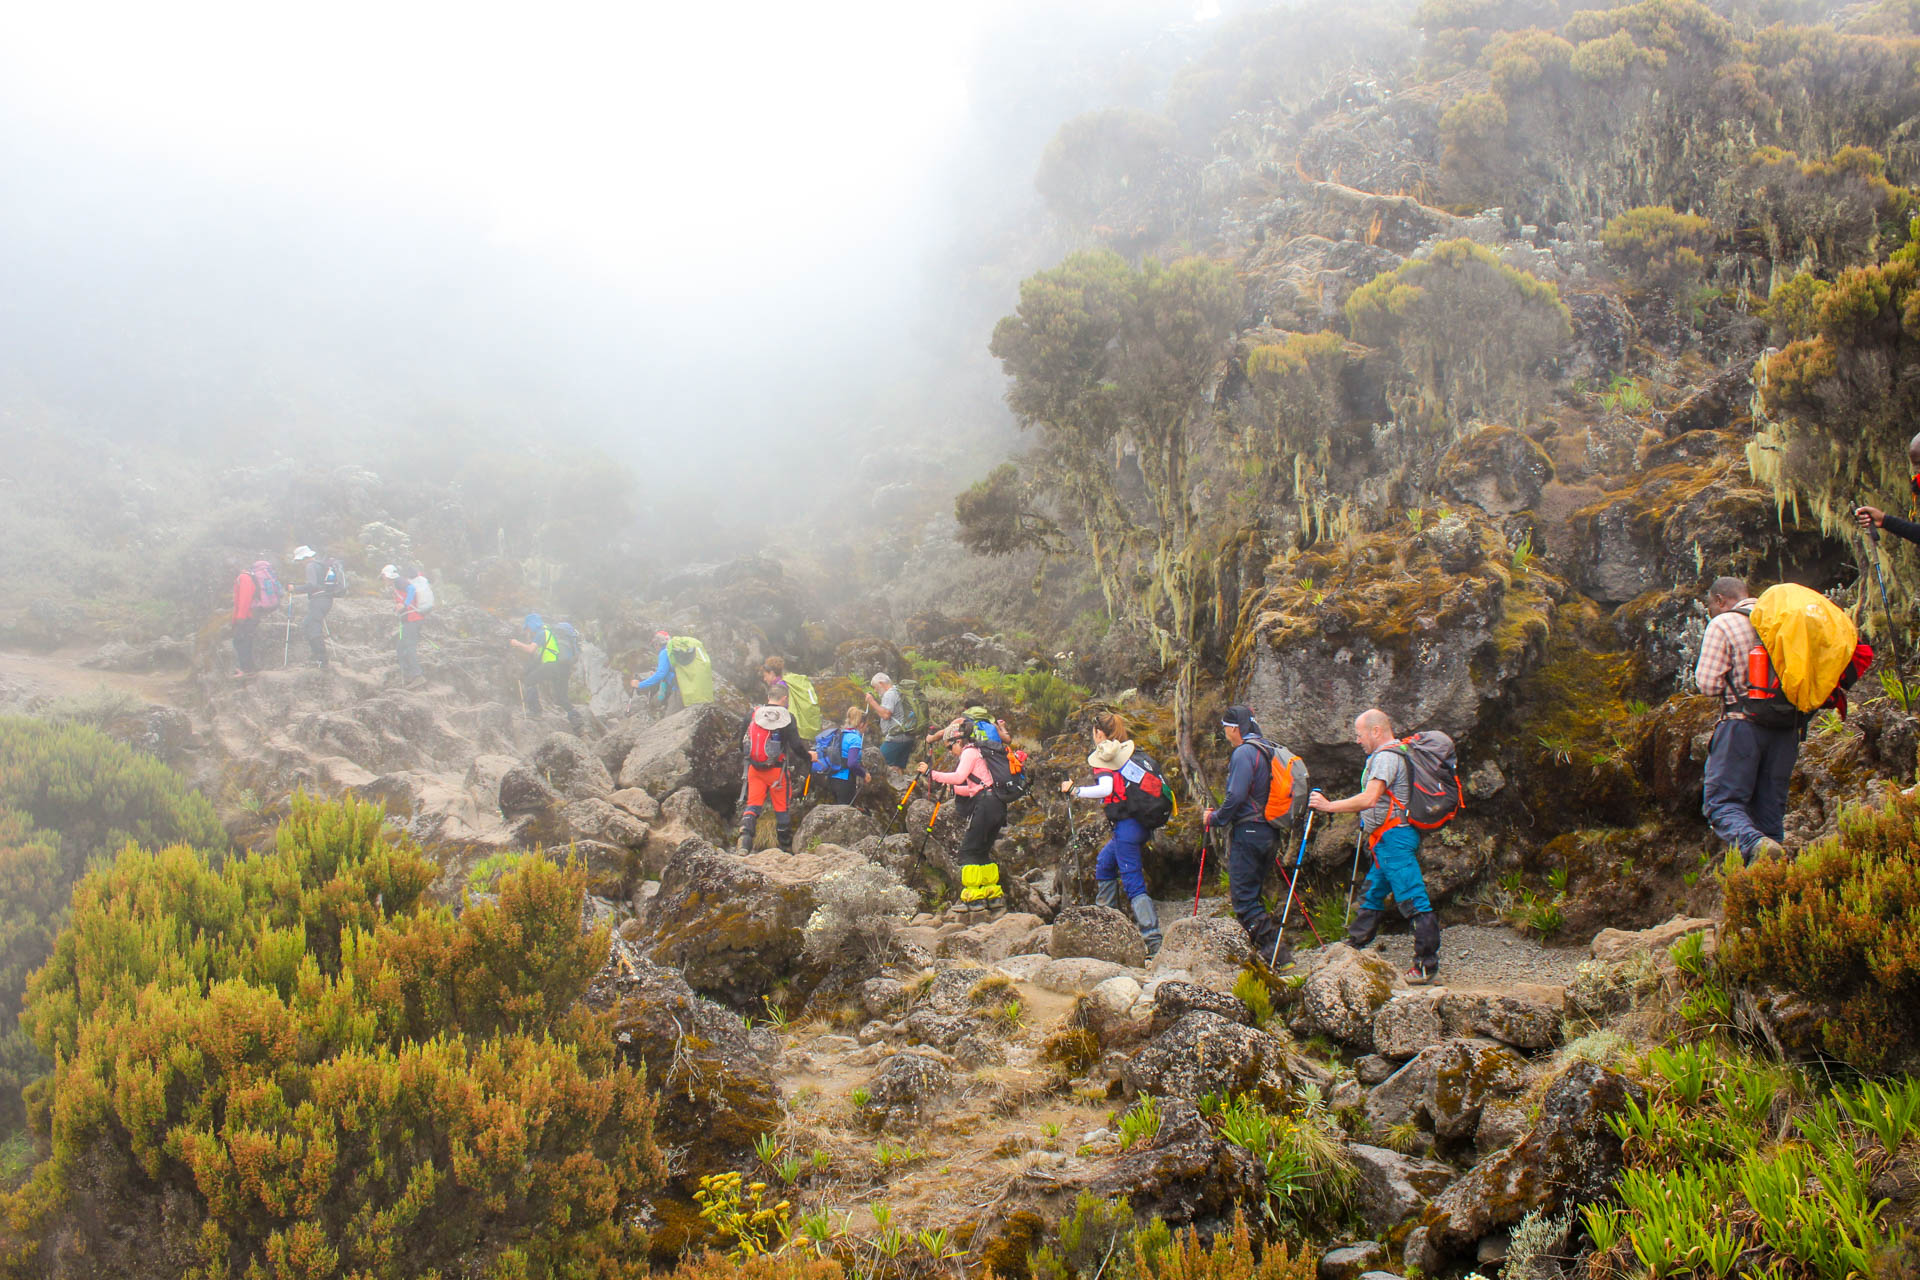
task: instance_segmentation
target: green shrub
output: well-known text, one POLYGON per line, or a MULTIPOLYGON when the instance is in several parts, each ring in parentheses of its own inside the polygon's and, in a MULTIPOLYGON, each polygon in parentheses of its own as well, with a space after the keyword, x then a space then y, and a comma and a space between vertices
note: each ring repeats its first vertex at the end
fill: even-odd
POLYGON ((1701 251, 1710 247, 1713 238, 1711 222, 1704 217, 1679 213, 1667 206, 1641 206, 1611 218, 1600 235, 1608 252, 1640 286, 1675 290, 1697 282, 1705 275, 1706 263, 1701 251))
POLYGON ((1726 937, 1717 957, 1721 972, 1736 983, 1771 985, 1802 994, 1829 1013, 1818 1027, 1824 1048, 1863 1071, 1878 1072, 1920 1059, 1920 802, 1898 795, 1881 808, 1859 807, 1843 814, 1837 834, 1806 849, 1793 861, 1764 860, 1728 874, 1725 893, 1726 937))
POLYGON ((34 1117, 50 1138, 50 1155, 21 1190, 0 1201, 0 1257, 61 1249, 63 1215, 108 1194, 135 1220, 170 1224, 160 1247, 197 1254, 207 1275, 350 1273, 380 1278, 440 1273, 642 1275, 645 1236, 632 1225, 637 1197, 663 1175, 644 1076, 617 1060, 605 1024, 577 1003, 606 953, 607 935, 579 929, 584 873, 530 856, 500 878, 497 899, 455 911, 422 899, 438 870, 411 846, 388 844, 379 807, 296 798, 272 851, 216 864, 184 844, 153 851, 132 847, 75 887, 71 919, 29 987, 22 1023, 58 1065, 34 1117))
POLYGON ((27 978, 50 955, 73 884, 93 861, 132 841, 154 846, 183 842, 214 851, 224 848, 225 837, 211 805, 164 764, 81 724, 60 726, 24 717, 0 717, 0 1138, 22 1121, 21 1088, 49 1067, 16 1025, 27 978))

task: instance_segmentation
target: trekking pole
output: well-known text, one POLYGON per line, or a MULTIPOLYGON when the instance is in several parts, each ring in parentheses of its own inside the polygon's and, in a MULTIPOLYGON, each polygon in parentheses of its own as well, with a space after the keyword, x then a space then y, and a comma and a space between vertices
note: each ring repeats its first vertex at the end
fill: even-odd
MULTIPOLYGON (((927 847, 930 841, 945 798, 941 796, 936 796, 933 810, 928 822, 921 846, 916 855, 916 862, 923 858, 927 847)), ((930 783, 930 794, 934 791, 930 783)))
POLYGON ((1878 553, 1880 539, 1878 526, 1868 525, 1868 536, 1874 548, 1869 557, 1882 602, 1883 613, 1887 617, 1889 645, 1892 651, 1896 680, 1899 689, 1904 713, 1911 715, 1912 711, 1904 678, 1903 669, 1897 636, 1897 629, 1892 619, 1878 553))
POLYGON ((1084 895, 1085 883, 1077 842, 1077 824, 1075 820, 1072 801, 1074 797, 1067 795, 1067 814, 1069 826, 1068 850, 1073 871, 1074 881, 1073 889, 1076 899, 1084 895))
MULTIPOLYGON (((1275 962, 1294 897, 1304 858, 1304 853, 1313 824, 1315 815, 1314 811, 1309 809, 1290 883, 1287 897, 1269 963, 1270 969, 1275 962)), ((1317 942, 1324 946, 1325 942, 1318 932, 1311 913, 1303 906, 1303 913, 1317 942)))
POLYGON ((1353 894, 1357 877, 1361 846, 1364 835, 1364 826, 1356 831, 1355 851, 1353 867, 1349 880, 1349 892, 1347 896, 1346 913, 1343 919, 1343 929, 1351 924, 1353 894))
POLYGON ((290 664, 291 605, 290 596, 286 601, 286 614, 285 629, 283 641, 283 669, 290 664))
POLYGON ((1196 889, 1192 917, 1197 918, 1202 886, 1204 882, 1204 876, 1207 854, 1213 843, 1213 834, 1212 829, 1208 827, 1200 853, 1199 869, 1196 881, 1196 889))

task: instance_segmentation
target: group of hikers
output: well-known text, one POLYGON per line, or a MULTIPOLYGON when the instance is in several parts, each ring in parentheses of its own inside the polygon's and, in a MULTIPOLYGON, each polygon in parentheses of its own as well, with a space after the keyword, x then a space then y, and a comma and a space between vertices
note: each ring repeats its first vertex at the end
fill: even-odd
MULTIPOLYGON (((1225 796, 1201 815, 1206 840, 1223 836, 1230 905, 1253 946, 1277 969, 1292 963, 1283 933, 1314 821, 1319 815, 1357 814, 1355 876, 1363 846, 1373 862, 1344 940, 1355 949, 1369 946, 1381 928, 1389 899, 1410 925, 1414 957, 1405 981, 1420 986, 1437 980, 1442 934, 1419 861, 1422 833, 1448 822, 1464 801, 1451 739, 1432 731, 1400 737, 1386 712, 1373 707, 1356 718, 1352 733, 1364 756, 1359 791, 1336 800, 1309 786, 1305 761, 1264 735, 1248 705, 1228 706, 1218 728, 1228 752, 1225 796), (1270 868, 1295 844, 1299 849, 1280 921, 1262 898, 1270 868)), ((833 804, 852 804, 875 748, 885 768, 910 773, 901 813, 917 788, 947 788, 964 829, 955 857, 963 876, 956 913, 998 915, 1007 897, 993 850, 1012 803, 1028 794, 1031 778, 1006 723, 976 705, 931 731, 918 685, 902 688, 886 671, 873 674, 860 701, 826 724, 810 681, 771 656, 759 670, 765 692, 740 723, 743 775, 739 803, 739 850, 750 852, 763 811, 772 808, 778 848, 792 850, 795 775, 833 804), (908 770, 917 746, 926 756, 908 770)), ((1786 582, 1755 597, 1740 578, 1714 580, 1693 680, 1698 691, 1722 701, 1706 760, 1702 807, 1712 831, 1747 859, 1786 856, 1785 817, 1791 776, 1809 720, 1825 707, 1846 713, 1846 693, 1874 658, 1845 614, 1818 592, 1786 582)), ((1100 801, 1111 832, 1094 862, 1095 902, 1131 913, 1151 958, 1163 936, 1145 872, 1150 840, 1175 814, 1174 789, 1158 764, 1134 743, 1123 717, 1103 710, 1091 720, 1090 782, 1059 785, 1070 801, 1100 801)), ((292 554, 304 580, 283 589, 269 561, 259 559, 235 579, 232 619, 236 677, 257 672, 259 623, 298 593, 309 600, 302 628, 312 666, 328 666, 326 619, 334 599, 347 593, 347 572, 339 560, 302 545, 292 554)), ((538 717, 544 697, 578 732, 582 719, 568 692, 582 639, 572 624, 529 613, 512 645, 528 657, 521 680, 527 714, 538 717)), ((661 631, 653 671, 627 682, 632 698, 661 716, 716 699, 711 660, 700 640, 661 631)), ((416 564, 382 569, 398 618, 396 653, 403 683, 420 683, 419 631, 434 602, 432 586, 416 564)), ((1876 540, 1881 529, 1920 544, 1920 524, 1862 505, 1855 519, 1876 540)), ((1909 445, 1915 497, 1920 499, 1920 434, 1909 445)))

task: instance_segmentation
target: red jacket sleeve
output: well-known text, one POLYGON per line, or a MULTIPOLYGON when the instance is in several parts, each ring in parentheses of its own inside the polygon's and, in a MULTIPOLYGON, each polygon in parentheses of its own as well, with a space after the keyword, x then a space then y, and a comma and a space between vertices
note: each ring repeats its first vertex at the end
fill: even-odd
POLYGON ((236 621, 252 618, 253 604, 258 589, 250 573, 242 572, 236 579, 234 585, 234 605, 232 618, 236 621))

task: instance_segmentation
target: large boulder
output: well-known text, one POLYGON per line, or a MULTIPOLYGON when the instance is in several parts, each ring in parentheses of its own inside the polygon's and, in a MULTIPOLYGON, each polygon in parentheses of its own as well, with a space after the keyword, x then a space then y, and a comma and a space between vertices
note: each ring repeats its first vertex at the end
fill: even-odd
POLYGON ((1105 960, 1131 968, 1144 968, 1147 959, 1144 942, 1136 924, 1130 917, 1110 908, 1098 906, 1075 906, 1062 909, 1053 920, 1048 953, 1055 958, 1084 957, 1105 960))
POLYGON ((1187 1014, 1139 1050, 1122 1066, 1122 1077, 1130 1091, 1161 1097, 1178 1097, 1196 1101, 1209 1094, 1225 1096, 1251 1092, 1276 1105, 1289 1094, 1296 1076, 1286 1043, 1280 1039, 1211 1012, 1195 1011, 1187 1014))
POLYGON ((584 741, 570 734, 553 733, 536 747, 530 758, 534 770, 555 790, 569 799, 590 797, 604 799, 614 790, 612 778, 600 759, 584 741))
POLYGON ((760 1010, 762 1000, 780 985, 802 994, 812 989, 824 975, 824 962, 805 956, 804 928, 816 905, 813 886, 825 875, 861 862, 846 850, 830 850, 826 856, 769 851, 747 858, 721 852, 702 840, 689 840, 676 849, 662 872, 659 891, 640 913, 638 946, 650 960, 679 969, 693 989, 742 1010, 760 1010))
POLYGON ((868 1083, 867 1121, 877 1127, 905 1128, 921 1122, 938 1112, 952 1101, 956 1084, 954 1070, 936 1058, 913 1052, 904 1052, 890 1057, 868 1083))
POLYGON ((1396 974, 1393 966, 1379 955, 1336 944, 1325 951, 1319 964, 1308 976, 1301 990, 1298 1023, 1306 1029, 1326 1034, 1338 1042, 1368 1052, 1374 1048, 1374 1017, 1393 993, 1396 974))
POLYGON ((794 834, 794 848, 804 851, 824 843, 851 849, 867 838, 879 838, 882 834, 879 824, 869 815, 854 807, 834 804, 820 804, 811 809, 800 822, 794 834))
POLYGON ((1357 1143, 1348 1145, 1347 1151, 1359 1178, 1355 1204, 1363 1221, 1375 1233, 1389 1233, 1410 1217, 1423 1211, 1429 1201, 1453 1182, 1458 1175, 1448 1164, 1403 1154, 1385 1148, 1357 1143))
POLYGON ((739 720, 713 703, 688 707, 649 726, 637 736, 618 773, 620 787, 639 787, 660 800, 683 787, 694 787, 709 805, 722 809, 735 803, 743 775, 739 720))
POLYGON ((618 1052, 629 1062, 646 1068, 648 1087, 661 1092, 663 1104, 654 1123, 662 1146, 679 1152, 676 1173, 703 1173, 736 1167, 750 1157, 756 1138, 778 1126, 782 1117, 780 1095, 768 1063, 755 1052, 740 1016, 695 994, 679 973, 651 962, 616 937, 607 966, 590 987, 586 1002, 594 1011, 613 1011, 612 1038, 618 1052))
POLYGON ((1245 1004, 1236 997, 1194 984, 1175 980, 1165 980, 1156 985, 1152 994, 1153 1010, 1151 1033, 1157 1035, 1167 1030, 1189 1013, 1199 1011, 1210 1012, 1244 1025, 1250 1025, 1251 1018, 1245 1004))
POLYGON ((1216 990, 1230 990, 1242 970, 1253 958, 1252 948, 1244 930, 1236 920, 1216 917, 1181 916, 1170 921, 1163 921, 1163 943, 1154 959, 1152 971, 1156 975, 1182 973, 1197 984, 1216 990))
POLYGON ((1606 1122, 1609 1116, 1623 1110, 1629 1098, 1644 1106, 1645 1091, 1629 1079, 1588 1062, 1576 1062, 1543 1095, 1539 1119, 1521 1141, 1481 1161, 1428 1205, 1420 1227, 1409 1236, 1404 1250, 1407 1262, 1435 1275, 1489 1234, 1515 1225, 1531 1211, 1553 1215, 1604 1199, 1622 1168, 1621 1142, 1606 1122))
POLYGON ((1460 1036, 1485 1036, 1524 1050, 1549 1049, 1557 1040, 1566 1011, 1566 991, 1560 986, 1518 984, 1499 989, 1427 988, 1397 993, 1373 1015, 1374 1048, 1383 1055, 1404 1060, 1441 1041, 1460 1036))
POLYGON ((1371 1093, 1366 1104, 1367 1117, 1376 1133, 1410 1120, 1447 1141, 1472 1139, 1479 1124, 1482 1109, 1488 1101, 1517 1094, 1525 1085, 1524 1063, 1512 1050, 1489 1039, 1465 1038, 1452 1040, 1425 1049, 1371 1093))
POLYGON ((706 804, 697 790, 687 787, 674 792, 658 802, 658 819, 651 825, 648 860, 651 871, 656 875, 664 868, 666 859, 686 840, 700 840, 721 848, 729 848, 734 844, 737 833, 706 804))

